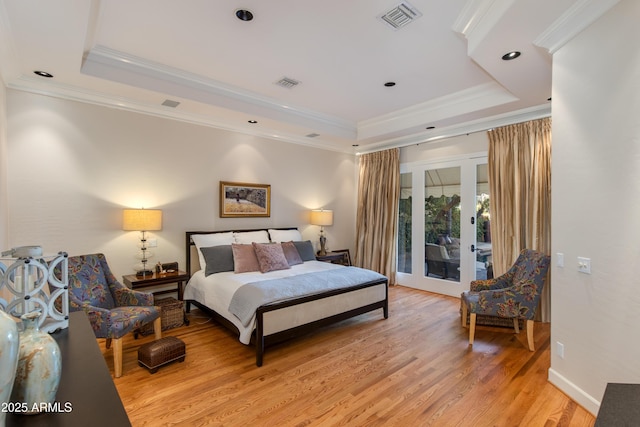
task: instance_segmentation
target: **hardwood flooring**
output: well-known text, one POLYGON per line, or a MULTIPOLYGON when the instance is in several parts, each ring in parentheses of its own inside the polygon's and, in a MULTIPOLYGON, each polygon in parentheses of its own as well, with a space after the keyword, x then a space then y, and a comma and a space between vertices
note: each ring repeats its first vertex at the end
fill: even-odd
MULTIPOLYGON (((196 309, 190 315, 191 325, 165 331, 165 335, 177 336, 186 343, 187 355, 185 362, 166 365, 153 375, 137 365, 137 347, 152 340, 153 336, 140 338, 126 337, 123 346, 123 377, 114 380, 133 426, 404 426, 594 426, 594 417, 547 381, 547 372, 550 365, 549 324, 535 324, 535 353, 527 349, 525 331, 517 335, 505 329, 478 327, 473 348, 469 348, 467 330, 460 326, 459 299, 396 286, 390 288, 390 316, 386 321, 378 310, 267 349, 263 367, 255 367, 255 348, 241 345, 235 336, 196 309)), ((107 364, 113 372, 113 354, 100 342, 107 364)))

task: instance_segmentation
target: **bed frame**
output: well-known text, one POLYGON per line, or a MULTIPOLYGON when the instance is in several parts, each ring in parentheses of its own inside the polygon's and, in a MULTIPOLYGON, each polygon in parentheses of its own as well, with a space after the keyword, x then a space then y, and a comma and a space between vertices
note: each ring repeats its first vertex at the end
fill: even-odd
MULTIPOLYGON (((341 289, 328 291, 320 294, 302 297, 265 305, 258 308, 256 314, 256 329, 253 336, 256 348, 256 364, 259 368, 263 363, 265 348, 269 345, 306 334, 321 327, 381 308, 385 319, 388 319, 388 281, 387 278, 364 283, 358 286, 347 290, 341 289), (306 323, 302 325, 270 333, 271 328, 269 324, 271 314, 279 312, 286 312, 296 306, 354 292, 366 292, 379 285, 384 285, 384 299, 376 302, 367 304, 327 317, 306 323)), ((260 231, 265 229, 246 229, 242 230, 206 231, 186 231, 186 260, 189 277, 199 268, 197 249, 191 238, 195 234, 205 234, 222 233, 231 231, 240 232, 260 231)), ((194 300, 186 300, 186 311, 190 312, 190 305, 193 304, 209 314, 219 322, 236 333, 240 333, 235 325, 224 317, 213 310, 194 300)), ((274 228, 280 230, 292 230, 296 227, 274 228)))

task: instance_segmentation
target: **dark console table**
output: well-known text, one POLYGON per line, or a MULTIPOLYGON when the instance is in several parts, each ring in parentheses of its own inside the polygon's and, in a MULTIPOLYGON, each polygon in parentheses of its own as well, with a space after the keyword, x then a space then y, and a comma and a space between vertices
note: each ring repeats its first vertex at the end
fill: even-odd
POLYGON ((628 427, 637 426, 640 419, 640 384, 608 383, 603 397, 594 427, 628 427))
POLYGON ((96 427, 131 426, 130 422, 99 347, 89 322, 84 312, 71 312, 69 320, 69 327, 52 335, 59 344, 62 358, 62 373, 56 400, 59 404, 60 411, 29 415, 7 414, 7 426, 28 426, 59 427, 89 426, 96 427))

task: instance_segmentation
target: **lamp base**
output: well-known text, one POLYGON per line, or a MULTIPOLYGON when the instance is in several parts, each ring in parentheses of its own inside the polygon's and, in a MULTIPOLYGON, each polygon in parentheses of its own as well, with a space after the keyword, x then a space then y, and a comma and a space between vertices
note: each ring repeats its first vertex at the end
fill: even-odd
POLYGON ((320 238, 320 243, 321 247, 319 253, 320 256, 324 256, 327 254, 325 246, 326 244, 326 237, 323 235, 321 235, 320 238))

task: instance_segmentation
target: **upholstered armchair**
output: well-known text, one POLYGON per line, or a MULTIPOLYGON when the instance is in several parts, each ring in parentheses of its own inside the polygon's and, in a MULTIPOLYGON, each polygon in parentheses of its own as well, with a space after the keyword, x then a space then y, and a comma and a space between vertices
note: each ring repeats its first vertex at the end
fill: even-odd
POLYGON ((519 318, 526 321, 527 338, 529 349, 534 352, 534 342, 533 338, 534 318, 550 262, 549 256, 531 249, 524 249, 519 255, 513 266, 503 275, 492 279, 471 281, 470 291, 463 292, 461 296, 462 308, 462 326, 467 327, 467 317, 469 317, 469 344, 473 345, 477 315, 493 316, 513 319, 515 334, 519 333, 519 318))
POLYGON ((114 374, 116 378, 122 376, 122 337, 129 332, 133 331, 150 322, 154 322, 155 339, 161 338, 161 325, 160 310, 154 306, 153 294, 134 291, 119 283, 112 273, 103 254, 92 254, 68 257, 69 289, 69 311, 76 311, 84 310, 87 314, 96 337, 107 339, 106 345, 109 349, 113 340, 114 364, 114 374))

